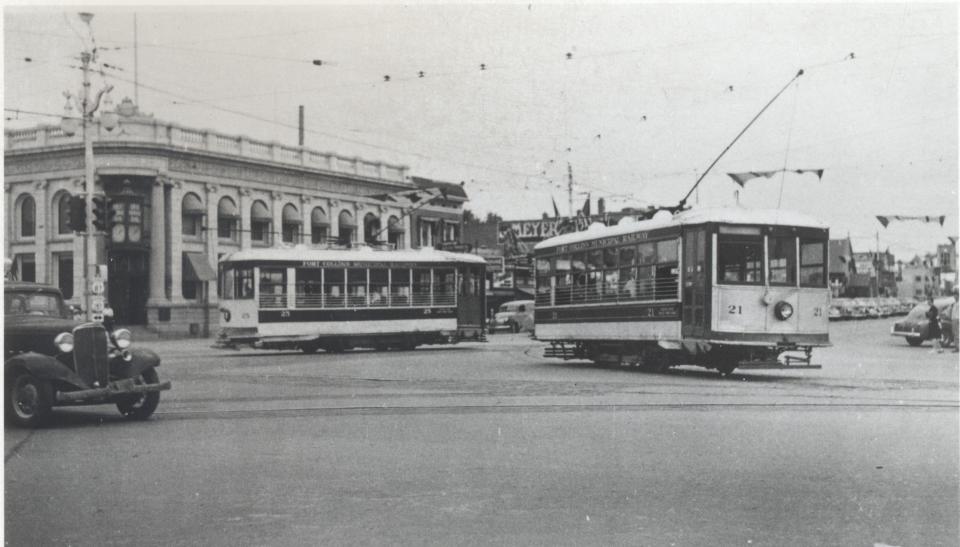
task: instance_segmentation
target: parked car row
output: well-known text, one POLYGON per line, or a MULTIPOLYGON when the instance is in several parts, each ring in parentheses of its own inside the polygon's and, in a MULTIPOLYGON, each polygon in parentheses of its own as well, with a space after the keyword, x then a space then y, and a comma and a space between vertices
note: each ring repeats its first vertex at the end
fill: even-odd
MULTIPOLYGON (((907 343, 913 346, 919 346, 925 341, 931 339, 929 321, 926 316, 929 309, 928 303, 924 302, 916 305, 902 320, 896 322, 891 328, 891 335, 904 337, 907 343)), ((945 347, 956 343, 958 310, 953 297, 941 297, 934 300, 934 305, 938 308, 941 331, 941 341, 945 347)))
POLYGON ((882 318, 908 314, 920 301, 916 299, 910 298, 879 297, 881 298, 836 298, 832 299, 829 310, 829 320, 835 320, 882 318))

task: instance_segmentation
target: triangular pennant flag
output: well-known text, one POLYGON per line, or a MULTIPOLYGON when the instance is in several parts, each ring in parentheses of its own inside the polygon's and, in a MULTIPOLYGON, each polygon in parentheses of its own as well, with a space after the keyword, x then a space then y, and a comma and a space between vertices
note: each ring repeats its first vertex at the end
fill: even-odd
POLYGON ((885 228, 887 227, 890 221, 889 217, 883 216, 878 216, 880 215, 876 216, 878 220, 883 226, 885 228))

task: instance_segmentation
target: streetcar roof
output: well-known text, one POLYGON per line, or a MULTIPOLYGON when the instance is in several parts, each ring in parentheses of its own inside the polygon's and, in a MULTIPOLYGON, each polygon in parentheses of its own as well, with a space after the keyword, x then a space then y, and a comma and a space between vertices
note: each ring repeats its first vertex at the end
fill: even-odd
POLYGON ((596 222, 585 231, 564 234, 542 241, 535 245, 536 250, 631 233, 676 226, 701 224, 711 222, 729 224, 772 225, 828 229, 828 224, 811 216, 793 211, 774 209, 749 209, 738 207, 728 208, 703 208, 686 210, 671 216, 667 213, 660 213, 652 219, 640 221, 632 221, 628 219, 615 226, 606 226, 596 222))
POLYGON ((397 250, 377 250, 367 247, 348 249, 318 249, 299 246, 291 248, 273 248, 251 249, 234 252, 221 258, 221 262, 261 261, 265 262, 304 261, 326 261, 337 262, 341 261, 362 262, 419 262, 432 263, 441 262, 486 264, 485 259, 477 255, 464 253, 456 253, 429 248, 397 250))

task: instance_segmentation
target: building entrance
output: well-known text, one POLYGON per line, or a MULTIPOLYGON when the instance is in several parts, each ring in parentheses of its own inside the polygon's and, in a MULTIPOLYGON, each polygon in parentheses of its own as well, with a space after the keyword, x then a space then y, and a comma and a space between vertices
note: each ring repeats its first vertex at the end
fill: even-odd
POLYGON ((147 321, 147 314, 146 305, 149 294, 149 286, 148 251, 142 250, 111 250, 109 254, 108 288, 108 302, 114 311, 116 323, 120 325, 144 325, 147 321))

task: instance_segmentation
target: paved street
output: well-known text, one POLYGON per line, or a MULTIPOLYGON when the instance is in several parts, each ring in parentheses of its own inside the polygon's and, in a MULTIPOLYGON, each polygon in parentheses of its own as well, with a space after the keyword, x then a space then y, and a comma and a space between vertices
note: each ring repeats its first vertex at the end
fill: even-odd
POLYGON ((495 335, 489 343, 419 349, 412 352, 355 352, 339 355, 212 350, 207 340, 145 342, 163 356, 161 376, 174 382, 153 420, 129 424, 111 407, 58 410, 55 425, 39 431, 5 430, 6 542, 10 545, 180 545, 449 544, 796 545, 957 545, 958 539, 958 371, 956 353, 931 354, 888 335, 892 319, 831 324, 834 347, 815 353, 822 371, 752 371, 722 379, 714 372, 688 366, 660 375, 541 358, 543 346, 523 335, 495 335))

